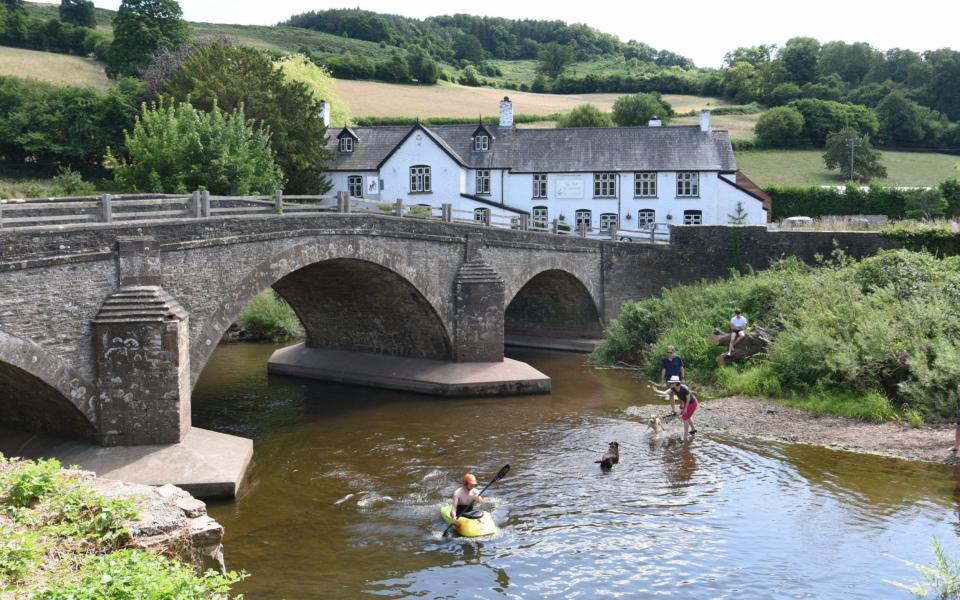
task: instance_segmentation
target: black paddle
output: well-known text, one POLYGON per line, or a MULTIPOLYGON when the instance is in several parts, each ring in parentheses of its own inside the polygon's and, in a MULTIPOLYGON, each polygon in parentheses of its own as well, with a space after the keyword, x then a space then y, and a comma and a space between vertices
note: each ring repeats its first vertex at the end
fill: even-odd
MULTIPOLYGON (((492 484, 501 479, 507 474, 510 468, 510 464, 505 464, 494 477, 481 491, 477 496, 481 496, 492 484)), ((452 521, 442 533, 442 537, 446 537, 451 528, 452 528, 456 525, 458 518, 456 515, 456 506, 451 506, 451 515, 452 521)))

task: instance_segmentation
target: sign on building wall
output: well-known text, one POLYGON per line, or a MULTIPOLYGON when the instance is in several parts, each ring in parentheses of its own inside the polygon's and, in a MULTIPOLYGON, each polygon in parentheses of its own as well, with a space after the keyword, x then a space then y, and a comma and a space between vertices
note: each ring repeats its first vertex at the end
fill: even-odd
POLYGON ((557 199, 580 199, 584 198, 584 183, 582 177, 578 175, 561 175, 556 177, 556 190, 555 194, 557 199))
POLYGON ((380 193, 379 180, 377 176, 368 176, 366 179, 366 195, 375 195, 380 193))

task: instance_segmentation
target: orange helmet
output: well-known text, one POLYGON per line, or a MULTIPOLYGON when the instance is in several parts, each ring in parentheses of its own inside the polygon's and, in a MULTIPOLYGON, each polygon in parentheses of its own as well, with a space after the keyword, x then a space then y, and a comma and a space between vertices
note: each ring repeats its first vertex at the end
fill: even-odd
POLYGON ((475 476, 472 474, 468 473, 463 476, 463 480, 466 485, 477 485, 477 480, 475 476))

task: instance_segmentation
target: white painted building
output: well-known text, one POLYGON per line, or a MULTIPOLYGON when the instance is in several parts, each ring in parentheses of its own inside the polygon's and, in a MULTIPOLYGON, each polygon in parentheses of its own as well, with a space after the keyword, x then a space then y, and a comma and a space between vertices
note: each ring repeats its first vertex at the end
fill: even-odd
POLYGON ((455 210, 475 212, 479 221, 483 210, 494 207, 508 214, 529 214, 532 222, 545 225, 556 219, 577 228, 582 221, 594 230, 637 229, 648 223, 661 222, 678 225, 730 223, 740 204, 744 224, 765 224, 769 218, 769 197, 737 170, 728 132, 710 129, 709 111, 702 111, 699 126, 659 126, 658 120, 647 127, 526 129, 514 128, 512 103, 506 97, 500 104, 500 125, 384 126, 330 129, 330 147, 337 157, 329 172, 334 192, 344 191, 371 201, 439 206, 450 202, 455 210))

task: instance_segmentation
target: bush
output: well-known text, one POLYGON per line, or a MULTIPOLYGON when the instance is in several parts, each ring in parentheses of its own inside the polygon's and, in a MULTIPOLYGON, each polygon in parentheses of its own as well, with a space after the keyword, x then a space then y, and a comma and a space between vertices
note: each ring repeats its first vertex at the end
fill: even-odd
POLYGON ((771 109, 760 117, 755 126, 755 133, 762 144, 769 146, 789 146, 796 145, 803 131, 804 119, 801 113, 794 108, 782 106, 771 109))
POLYGON ((60 470, 60 463, 54 459, 49 461, 27 462, 10 470, 0 478, 0 497, 5 505, 11 508, 24 508, 29 507, 48 494, 58 482, 58 477, 60 470))
POLYGON ((930 254, 901 250, 884 252, 856 263, 838 254, 836 260, 811 268, 794 259, 779 261, 768 270, 756 274, 736 275, 725 281, 682 286, 664 290, 661 297, 625 303, 620 316, 608 325, 603 342, 591 359, 605 365, 623 361, 643 364, 649 377, 659 374, 658 358, 667 344, 677 347, 691 379, 729 393, 783 397, 790 402, 820 412, 829 412, 874 421, 899 419, 898 408, 906 419, 951 417, 956 409, 954 390, 960 375, 960 258, 937 259, 930 254), (718 367, 714 359, 724 349, 706 344, 706 338, 715 327, 724 327, 734 306, 742 306, 754 326, 764 327, 774 337, 766 355, 757 355, 743 365, 718 367))
POLYGON ((194 600, 204 598, 228 598, 230 585, 244 578, 244 575, 231 572, 223 576, 211 570, 198 577, 192 567, 171 560, 161 556, 135 550, 120 550, 103 556, 87 556, 79 567, 78 581, 48 587, 38 591, 30 597, 40 600, 106 600, 194 600))
POLYGON ((67 196, 90 195, 95 192, 95 186, 91 183, 84 181, 80 173, 68 167, 61 167, 57 175, 53 177, 52 182, 54 195, 61 196, 67 196))
POLYGON ((602 112, 594 106, 590 104, 583 104, 576 107, 569 112, 561 115, 557 122, 557 127, 613 127, 613 122, 609 114, 602 112))
POLYGON ((0 592, 4 591, 4 581, 16 583, 27 573, 39 563, 43 555, 43 551, 39 541, 39 536, 33 532, 18 530, 8 525, 0 524, 0 592))
POLYGON ((612 120, 619 126, 646 126, 651 119, 655 117, 660 119, 664 125, 668 123, 672 111, 668 104, 664 103, 659 94, 652 93, 648 94, 642 93, 626 96, 620 96, 614 103, 612 111, 612 120))
POLYGON ((289 304, 270 288, 256 297, 244 310, 239 319, 246 331, 246 339, 272 341, 282 341, 303 336, 304 331, 298 317, 289 304))

